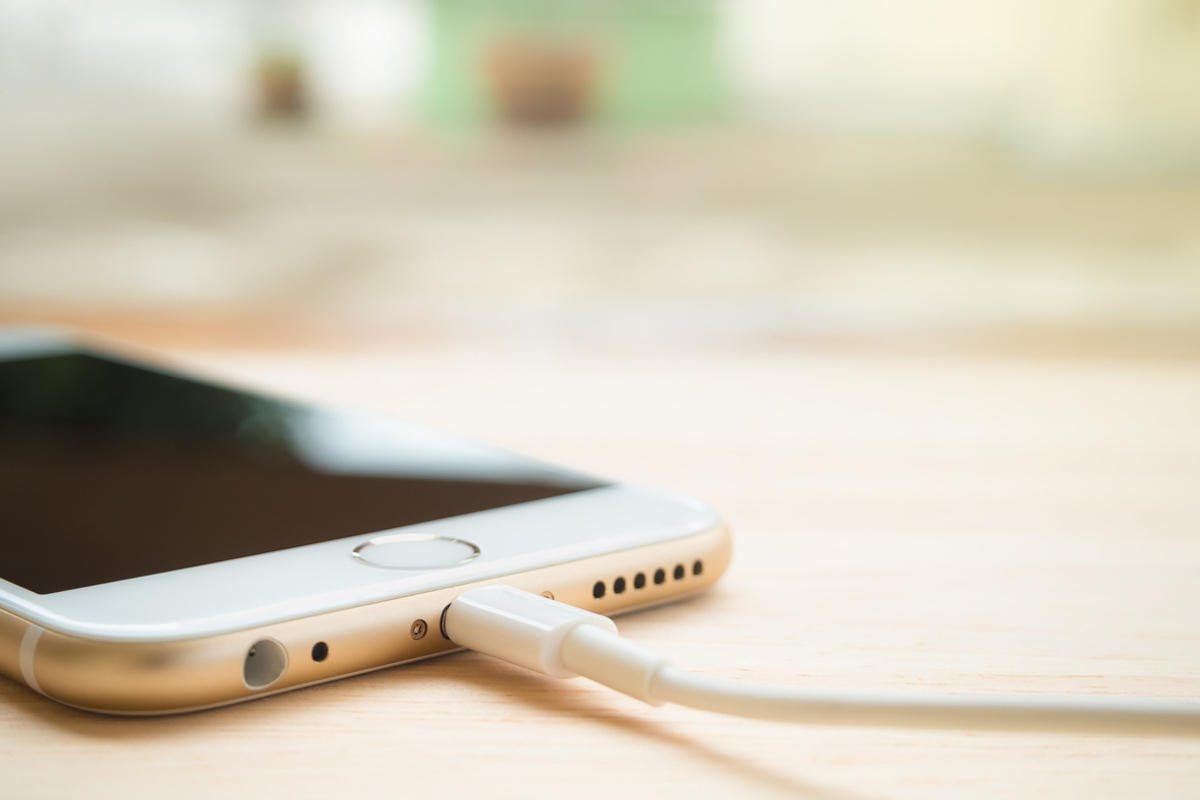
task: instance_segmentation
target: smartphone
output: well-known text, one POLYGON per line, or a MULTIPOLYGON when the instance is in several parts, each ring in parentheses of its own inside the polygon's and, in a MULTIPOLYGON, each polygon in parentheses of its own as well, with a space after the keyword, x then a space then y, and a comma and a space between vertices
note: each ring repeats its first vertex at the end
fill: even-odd
POLYGON ((53 700, 87 710, 120 714, 160 714, 202 709, 261 697, 455 650, 442 631, 442 612, 467 588, 502 582, 609 615, 683 597, 711 586, 728 567, 730 535, 714 510, 692 499, 639 485, 602 478, 395 419, 286 400, 197 377, 125 345, 72 333, 14 330, 0 334, 0 672, 53 700))

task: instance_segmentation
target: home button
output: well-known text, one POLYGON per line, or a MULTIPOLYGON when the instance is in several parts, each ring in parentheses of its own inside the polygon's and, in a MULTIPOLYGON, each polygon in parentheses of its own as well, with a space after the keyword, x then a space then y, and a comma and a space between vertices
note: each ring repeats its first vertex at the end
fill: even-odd
POLYGON ((378 567, 413 570, 446 568, 467 562, 480 554, 480 548, 469 541, 427 534, 406 533, 376 537, 356 547, 352 552, 353 558, 378 567))

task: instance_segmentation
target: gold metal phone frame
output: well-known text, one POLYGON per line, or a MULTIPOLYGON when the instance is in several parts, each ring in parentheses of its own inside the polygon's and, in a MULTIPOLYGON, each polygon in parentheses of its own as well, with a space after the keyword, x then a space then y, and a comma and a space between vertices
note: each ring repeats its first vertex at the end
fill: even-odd
POLYGON ((89 639, 46 630, 14 614, 0 610, 0 672, 53 700, 85 710, 114 714, 149 715, 193 711, 247 700, 388 667, 456 649, 441 633, 440 620, 443 610, 461 591, 500 582, 538 593, 550 593, 556 600, 607 615, 678 598, 711 587, 727 568, 732 554, 728 527, 720 525, 701 533, 502 577, 207 637, 161 642, 126 642, 89 639), (279 679, 256 691, 242 679, 246 654, 258 639, 272 638, 287 650, 287 665, 279 679), (312 658, 313 646, 319 642, 327 644, 327 656, 319 662, 312 658), (596 582, 603 582, 606 590, 600 598, 592 596, 596 582), (623 593, 613 590, 617 577, 626 581, 623 593), (645 575, 645 586, 635 589, 635 576, 645 575), (654 574, 661 569, 666 579, 656 584, 654 574))

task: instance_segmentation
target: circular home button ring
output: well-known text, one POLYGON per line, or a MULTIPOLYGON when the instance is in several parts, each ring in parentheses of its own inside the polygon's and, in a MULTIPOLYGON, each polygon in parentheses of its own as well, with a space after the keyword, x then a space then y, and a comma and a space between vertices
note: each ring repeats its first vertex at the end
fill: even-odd
POLYGON ((385 568, 414 570, 447 568, 467 562, 480 554, 480 547, 468 541, 429 534, 404 533, 377 537, 356 547, 352 552, 353 558, 372 565, 385 568))

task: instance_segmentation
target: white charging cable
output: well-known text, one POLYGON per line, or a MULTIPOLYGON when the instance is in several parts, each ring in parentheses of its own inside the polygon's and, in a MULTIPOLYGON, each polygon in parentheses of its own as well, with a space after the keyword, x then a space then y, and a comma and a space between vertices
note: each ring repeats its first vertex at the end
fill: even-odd
POLYGON ((812 724, 998 730, 1053 731, 1200 736, 1200 703, 1087 695, 946 695, 928 696, 883 692, 862 692, 752 685, 688 673, 673 666, 668 659, 619 636, 611 619, 505 585, 493 585, 467 591, 454 600, 442 616, 443 633, 456 644, 557 678, 583 676, 656 706, 669 702, 717 713, 768 720, 812 724))

